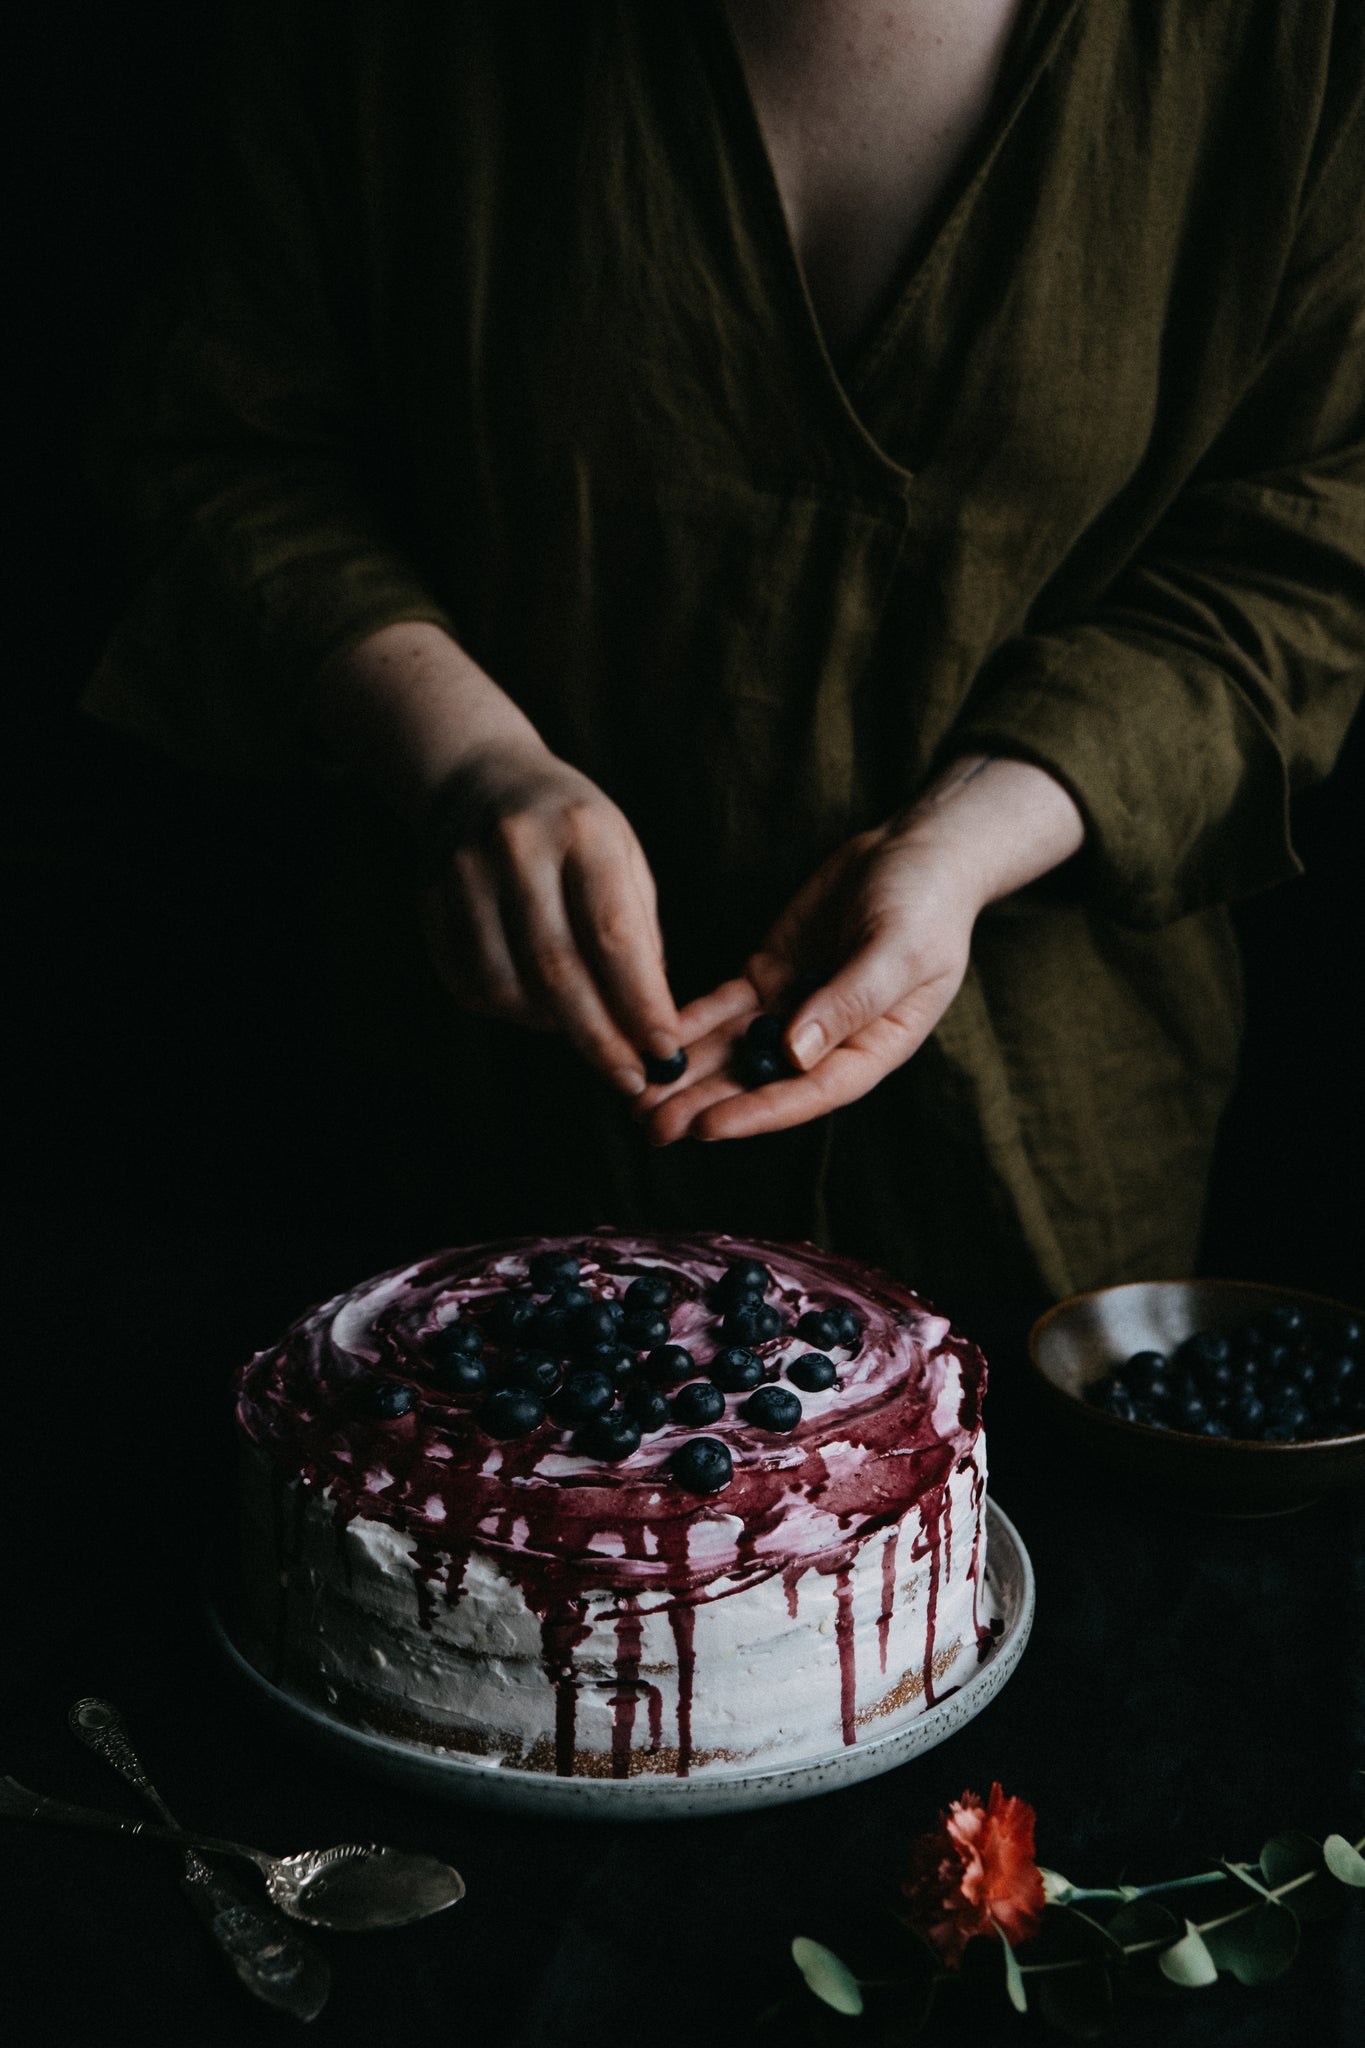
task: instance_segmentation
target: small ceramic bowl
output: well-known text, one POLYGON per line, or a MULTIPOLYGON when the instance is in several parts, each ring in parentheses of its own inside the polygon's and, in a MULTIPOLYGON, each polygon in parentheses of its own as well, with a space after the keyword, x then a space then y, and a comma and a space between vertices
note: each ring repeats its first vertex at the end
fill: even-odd
POLYGON ((1142 1350, 1170 1353, 1183 1340, 1201 1329, 1230 1333, 1282 1305, 1300 1308, 1311 1323, 1365 1314, 1324 1297, 1249 1282, 1196 1280, 1173 1282, 1140 1282, 1100 1289, 1064 1300, 1038 1318, 1029 1335, 1029 1358, 1051 1409, 1089 1454, 1137 1481, 1217 1512, 1254 1515, 1287 1511, 1308 1505, 1337 1487, 1365 1480, 1365 1432, 1304 1441, 1267 1443, 1198 1435, 1122 1420, 1087 1402, 1086 1390, 1142 1350))

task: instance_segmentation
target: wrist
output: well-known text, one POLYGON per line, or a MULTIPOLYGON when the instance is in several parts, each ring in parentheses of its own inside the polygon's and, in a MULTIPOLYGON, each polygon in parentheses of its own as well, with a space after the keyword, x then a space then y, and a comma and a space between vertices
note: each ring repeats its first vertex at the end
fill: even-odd
POLYGON ((336 757, 391 804, 408 823, 420 831, 440 792, 453 781, 474 780, 497 758, 526 767, 553 759, 532 724, 508 696, 442 629, 424 622, 402 622, 380 630, 323 666, 315 683, 313 709, 315 724, 336 757))
POLYGON ((1079 850, 1085 839, 1084 818, 1067 790, 1042 768, 1020 759, 974 755, 953 763, 915 803, 888 824, 890 838, 940 868, 976 913, 1061 865, 1079 850))

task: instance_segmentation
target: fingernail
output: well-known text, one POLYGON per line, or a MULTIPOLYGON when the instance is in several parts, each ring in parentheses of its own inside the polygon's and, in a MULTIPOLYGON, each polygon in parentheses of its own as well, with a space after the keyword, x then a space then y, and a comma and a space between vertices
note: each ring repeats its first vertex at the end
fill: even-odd
POLYGON ((610 1078, 615 1086, 623 1093, 633 1098, 642 1094, 647 1086, 644 1077, 637 1069, 624 1068, 613 1071, 610 1078))
POLYGON ((813 1063, 823 1050, 826 1042, 824 1029, 813 1020, 803 1025, 791 1042, 792 1057, 803 1069, 813 1063))

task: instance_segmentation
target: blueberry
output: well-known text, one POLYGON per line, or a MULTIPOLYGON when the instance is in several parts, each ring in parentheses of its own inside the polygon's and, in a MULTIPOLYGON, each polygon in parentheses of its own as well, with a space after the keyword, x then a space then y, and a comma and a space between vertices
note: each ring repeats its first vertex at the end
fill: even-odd
POLYGON ((729 1262, 717 1285, 717 1296, 724 1302, 735 1303, 743 1298, 756 1295, 761 1298, 772 1284, 772 1275, 765 1265, 755 1260, 741 1259, 729 1262))
POLYGON ((1263 1402, 1253 1394, 1247 1394, 1236 1402, 1231 1409, 1229 1418, 1234 1434, 1240 1438, 1255 1439, 1264 1425, 1266 1410, 1263 1402))
POLYGON ((557 1304, 553 1299, 540 1307, 531 1328, 531 1334, 536 1346, 556 1354, 563 1354, 572 1346, 577 1311, 557 1304))
POLYGON ((818 1352, 810 1352, 791 1362, 786 1369, 787 1377, 798 1387, 807 1392, 825 1391, 836 1383, 838 1369, 828 1357, 818 1352))
POLYGON ((1327 1386, 1320 1386, 1315 1389, 1311 1405, 1312 1415, 1316 1425, 1334 1424, 1344 1416, 1346 1403, 1340 1390, 1327 1386))
POLYGON ((478 1356, 484 1348, 483 1333, 476 1324, 466 1319, 458 1319, 440 1328, 427 1342, 427 1351, 432 1358, 442 1360, 459 1355, 478 1356))
POLYGON ((1291 1391, 1286 1391, 1277 1397, 1269 1411, 1271 1420, 1274 1425, 1288 1428, 1292 1433, 1300 1429, 1308 1422, 1308 1409, 1302 1400, 1291 1391))
POLYGON ((1335 1341, 1350 1352, 1356 1350, 1361 1346, 1363 1333, 1361 1324, 1355 1317, 1343 1317, 1335 1330, 1335 1341))
POLYGON ((630 1387, 624 1397, 625 1410, 644 1434, 653 1433, 665 1427, 669 1420, 669 1404, 661 1389, 638 1382, 630 1387))
POLYGON ((642 1434, 639 1424, 624 1414, 613 1412, 595 1415, 577 1431, 573 1439, 573 1449, 581 1454, 610 1463, 620 1462, 639 1448, 642 1434))
POLYGON ((557 1284, 551 1291, 550 1301, 553 1307, 567 1309, 573 1314, 593 1307, 594 1298, 590 1291, 577 1283, 567 1282, 557 1284))
POLYGON ((744 1089, 752 1090, 790 1076, 794 1071, 782 1057, 775 1053, 752 1047, 746 1042, 741 1042, 734 1055, 734 1072, 744 1089))
POLYGON ((1348 1352, 1326 1358, 1322 1371, 1322 1378, 1325 1383, 1345 1389, 1353 1388, 1359 1376, 1356 1358, 1348 1352))
POLYGON ((379 1382, 367 1388, 364 1395, 364 1406, 367 1413, 379 1419, 395 1419, 407 1413, 415 1406, 416 1396, 412 1388, 404 1384, 391 1382, 379 1382))
POLYGON ((696 1437, 681 1445, 672 1453, 669 1462, 671 1472, 680 1485, 688 1491, 700 1494, 714 1494, 724 1489, 733 1478, 733 1466, 730 1454, 725 1445, 713 1438, 696 1437))
POLYGON ((457 1353, 446 1359, 434 1362, 433 1377, 444 1391, 466 1398, 481 1396, 486 1390, 488 1378, 487 1368, 481 1358, 466 1354, 457 1353))
POLYGON ((1268 1443, 1281 1443, 1293 1441, 1295 1434, 1295 1426, 1277 1422, 1273 1422, 1264 1429, 1262 1440, 1268 1443))
POLYGON ((1205 1363, 1199 1368, 1198 1381, 1207 1398, 1226 1394, 1232 1389, 1234 1382, 1233 1367, 1227 1359, 1205 1363))
POLYGON ((1154 1376, 1141 1391, 1145 1401, 1154 1407, 1159 1408, 1167 1404, 1171 1398, 1172 1388, 1170 1381, 1163 1376, 1154 1376))
POLYGON ((508 1386, 490 1396, 477 1411, 477 1420, 481 1429, 488 1435, 501 1440, 527 1435, 545 1421, 545 1407, 539 1396, 526 1387, 508 1386))
POLYGON ((524 1290, 512 1290, 500 1297, 495 1303, 489 1318, 491 1328, 500 1342, 510 1344, 526 1338, 539 1311, 530 1293, 524 1290))
POLYGON ((1125 1382, 1137 1392, 1145 1392, 1152 1379, 1165 1378, 1167 1362, 1163 1354, 1152 1349, 1130 1355, 1124 1364, 1122 1371, 1125 1382))
POLYGON ((604 1373, 596 1371, 577 1371, 571 1375, 549 1404, 550 1417, 561 1427, 575 1428, 610 1409, 614 1403, 616 1390, 611 1378, 604 1373))
POLYGON ((664 1344, 650 1350, 644 1364, 644 1371, 651 1380, 664 1385, 676 1385, 692 1377, 698 1369, 690 1351, 679 1345, 664 1344))
POLYGON ((700 1427, 718 1420, 725 1414, 725 1396, 711 1380, 690 1382, 681 1388, 672 1400, 671 1412, 674 1422, 686 1427, 700 1427))
POLYGON ((531 1286, 537 1293, 547 1293, 559 1285, 575 1283, 580 1279, 581 1266, 578 1258, 566 1252, 546 1250, 532 1256, 528 1269, 531 1286))
POLYGON ((761 1387, 742 1404, 740 1413, 751 1426, 775 1433, 787 1433, 795 1429, 802 1417, 802 1406, 798 1396, 790 1390, 775 1384, 769 1384, 761 1387))
POLYGON ((1293 1381, 1302 1389, 1307 1390, 1314 1387, 1318 1378, 1318 1362, 1313 1356, 1304 1356, 1293 1361, 1293 1381))
POLYGON ((640 1276, 630 1282, 624 1297, 625 1307, 629 1311, 644 1310, 666 1311, 672 1306, 673 1290, 667 1278, 660 1274, 640 1276))
POLYGON ((842 1317, 837 1310, 817 1310, 811 1309, 802 1314, 797 1323, 797 1334, 818 1350, 826 1350, 842 1343, 842 1317))
POLYGON ((863 1325, 858 1315, 849 1304, 844 1303, 827 1312, 837 1315, 841 1326, 839 1341, 845 1348, 854 1349, 861 1343, 863 1325))
POLYGON ((1106 1412, 1122 1421, 1130 1422, 1137 1419, 1137 1406, 1131 1393, 1122 1383, 1117 1383, 1110 1387, 1105 1405, 1106 1412))
POLYGON ((781 1050, 786 1028, 784 1019, 769 1013, 760 1013, 751 1020, 744 1034, 744 1044, 765 1052, 777 1052, 781 1050))
POLYGON ((1221 1333, 1210 1330, 1202 1330, 1194 1333, 1178 1345, 1175 1356, 1186 1370, 1199 1374, 1202 1368, 1224 1362, 1229 1358, 1231 1348, 1228 1338, 1221 1333))
POLYGON ((573 1333, 575 1342, 582 1347, 617 1341, 618 1328, 622 1318, 618 1304, 590 1299, 578 1311, 573 1320, 573 1333))
POLYGON ((677 1080, 688 1070, 688 1055, 685 1049, 679 1048, 675 1053, 666 1058, 646 1052, 641 1058, 647 1081, 655 1085, 665 1085, 677 1080))
POLYGON ((638 1353, 613 1341, 593 1345, 579 1353, 578 1361, 580 1369, 605 1373, 619 1381, 634 1373, 638 1364, 638 1353))
POLYGON ((1261 1346, 1260 1356, 1263 1367, 1270 1374, 1281 1374, 1291 1361, 1289 1347, 1281 1342, 1267 1342, 1261 1346))
POLYGON ((750 1298, 727 1310, 721 1325, 723 1335, 735 1345, 750 1345, 770 1340, 780 1335, 782 1330, 782 1320, 780 1312, 774 1305, 750 1298))
POLYGON ((631 1309, 623 1318, 619 1331, 619 1341, 638 1350, 649 1350, 667 1343, 670 1333, 670 1323, 667 1314, 659 1310, 647 1309, 631 1309))
POLYGON ((707 1369, 710 1379, 725 1392, 734 1393, 751 1390, 763 1382, 764 1368, 762 1360, 751 1350, 739 1345, 733 1345, 716 1353, 707 1369))
POLYGON ((1208 1418, 1207 1407, 1197 1392, 1177 1400, 1174 1413, 1177 1427, 1184 1431, 1199 1432, 1208 1418))
POLYGON ((1294 1336, 1305 1328, 1305 1316, 1301 1309, 1291 1304, 1276 1306, 1270 1311, 1267 1320, 1279 1336, 1294 1336))
POLYGON ((1230 1437, 1231 1431, 1225 1422, 1215 1417, 1209 1417, 1204 1423, 1199 1433, 1205 1436, 1226 1439, 1230 1437))
POLYGON ((510 1384, 527 1388, 543 1399, 556 1392, 562 1377, 562 1368, 553 1356, 542 1349, 530 1348, 519 1348, 510 1355, 505 1368, 506 1378, 510 1384))

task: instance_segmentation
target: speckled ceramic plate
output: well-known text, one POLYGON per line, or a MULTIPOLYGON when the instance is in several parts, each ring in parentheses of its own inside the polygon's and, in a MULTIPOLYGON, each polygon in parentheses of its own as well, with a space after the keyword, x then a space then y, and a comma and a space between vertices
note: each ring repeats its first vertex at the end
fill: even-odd
POLYGON ((645 1775, 627 1779, 562 1778, 439 1753, 355 1729, 274 1685, 241 1652, 226 1620, 229 1604, 210 1588, 206 1606, 212 1635, 229 1668, 256 1704, 294 1732, 342 1761, 420 1792, 491 1810, 615 1820, 688 1818, 807 1798, 882 1773, 941 1743, 983 1709, 1011 1676, 1026 1646, 1034 1610, 1034 1577, 1028 1554, 1008 1517, 987 1501, 987 1582, 1004 1623, 988 1657, 962 1686, 928 1710, 888 1719, 878 1733, 855 1744, 766 1768, 713 1768, 698 1777, 670 1778, 645 1775))

